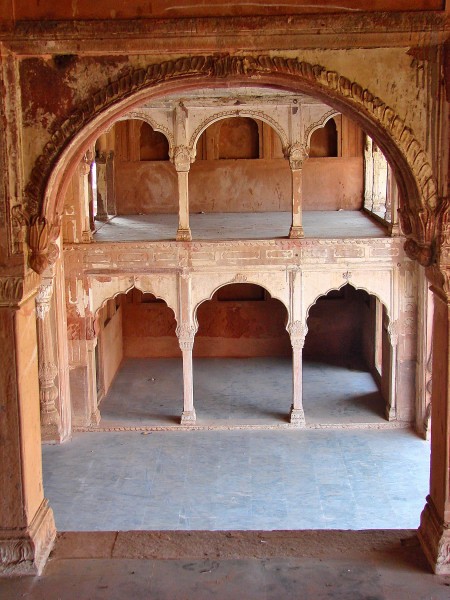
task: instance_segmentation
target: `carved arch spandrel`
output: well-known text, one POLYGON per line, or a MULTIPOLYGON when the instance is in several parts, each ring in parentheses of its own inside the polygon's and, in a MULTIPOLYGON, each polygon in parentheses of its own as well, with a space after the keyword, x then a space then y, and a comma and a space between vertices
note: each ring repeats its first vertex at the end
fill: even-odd
POLYGON ((139 120, 148 124, 152 127, 154 131, 157 131, 163 134, 166 138, 169 144, 169 156, 172 157, 174 152, 175 144, 174 136, 172 132, 166 127, 158 122, 150 116, 148 114, 145 110, 139 110, 137 109, 125 114, 116 121, 112 123, 108 129, 109 132, 117 122, 131 120, 139 120))
MULTIPOLYGON (((377 142, 390 162, 394 165, 404 203, 400 212, 403 230, 409 238, 408 254, 426 266, 433 261, 433 243, 435 236, 435 210, 438 204, 437 186, 428 157, 411 129, 395 111, 367 89, 334 71, 328 70, 323 66, 280 56, 192 56, 152 64, 145 68, 132 69, 89 96, 64 120, 54 126, 52 135, 34 165, 26 189, 26 206, 29 220, 41 221, 50 227, 60 227, 59 203, 63 195, 65 178, 70 171, 69 166, 78 159, 87 143, 100 134, 112 121, 150 97, 152 87, 155 94, 162 95, 164 88, 171 91, 179 86, 218 85, 226 79, 228 85, 241 83, 278 86, 282 89, 303 90, 320 97, 327 103, 357 119, 377 142), (86 133, 88 125, 92 129, 86 133)), ((30 266, 40 273, 46 268, 46 248, 36 248, 30 239, 30 266)))
POLYGON ((387 315, 391 320, 394 310, 392 295, 392 277, 390 273, 384 273, 388 280, 381 285, 377 285, 370 281, 364 281, 356 269, 352 272, 343 268, 342 271, 329 272, 322 278, 316 273, 303 273, 303 284, 304 288, 302 296, 304 301, 303 308, 305 314, 301 316, 306 324, 311 307, 315 304, 320 297, 327 295, 330 291, 339 290, 348 284, 356 290, 362 290, 376 297, 383 305, 386 309, 387 315), (312 291, 308 281, 308 275, 311 275, 318 283, 312 291))
POLYGON ((271 298, 281 302, 287 311, 288 323, 290 318, 289 311, 289 288, 287 283, 285 283, 285 271, 279 273, 280 283, 283 279, 283 289, 276 289, 276 285, 274 277, 275 273, 254 273, 240 272, 234 275, 222 273, 209 277, 208 282, 208 289, 204 284, 202 287, 202 292, 197 294, 193 293, 192 300, 192 311, 193 321, 198 327, 197 316, 197 312, 200 305, 207 301, 211 300, 214 294, 223 287, 237 283, 246 283, 260 286, 269 293, 271 298), (266 280, 268 274, 272 280, 272 284, 266 280))
POLYGON ((332 109, 327 112, 319 119, 313 123, 312 123, 306 127, 304 135, 304 142, 307 147, 311 146, 310 145, 310 140, 313 133, 317 130, 325 126, 328 121, 333 118, 340 114, 337 110, 332 109))
POLYGON ((162 278, 159 276, 147 276, 114 276, 110 277, 94 276, 90 277, 90 310, 92 314, 97 314, 98 310, 109 300, 121 294, 127 294, 131 289, 135 288, 144 293, 149 293, 164 301, 174 314, 175 320, 177 320, 178 309, 176 289, 176 279, 173 275, 162 278))

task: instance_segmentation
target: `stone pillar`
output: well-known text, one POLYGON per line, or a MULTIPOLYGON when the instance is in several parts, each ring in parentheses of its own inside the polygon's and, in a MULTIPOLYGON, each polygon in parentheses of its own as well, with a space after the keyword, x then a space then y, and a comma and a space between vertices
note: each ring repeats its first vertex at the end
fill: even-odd
POLYGON ((35 302, 33 294, 21 302, 20 280, 5 278, 0 281, 0 345, 2 352, 2 367, 0 371, 0 435, 2 450, 0 466, 0 574, 33 575, 41 573, 56 538, 56 531, 52 511, 43 495, 38 374, 35 302), (15 298, 6 298, 12 294, 15 298))
POLYGON ((450 575, 450 358, 450 269, 446 267, 445 280, 437 270, 432 274, 432 268, 428 269, 434 281, 432 288, 434 295, 433 338, 433 382, 432 387, 430 489, 422 515, 418 533, 421 544, 427 558, 435 573, 443 575, 450 575))
POLYGON ((42 442, 61 442, 61 418, 57 407, 58 389, 55 383, 55 379, 58 374, 58 369, 55 358, 50 311, 53 288, 53 277, 43 279, 36 296, 36 305, 39 369, 41 432, 42 442))
POLYGON ((183 410, 181 418, 181 424, 194 424, 196 420, 196 415, 194 407, 193 390, 193 367, 192 354, 196 329, 195 325, 183 324, 177 327, 176 332, 179 342, 180 348, 182 352, 183 366, 183 393, 184 401, 183 410))
POLYGON ((97 151, 96 156, 97 189, 97 209, 95 219, 101 221, 106 221, 108 218, 107 207, 108 203, 107 190, 107 152, 102 150, 103 151, 97 151))
POLYGON ((290 416, 290 423, 298 427, 305 427, 305 419, 302 398, 302 352, 304 345, 307 332, 307 325, 299 321, 295 321, 287 327, 290 336, 293 353, 293 399, 290 416))
POLYGON ((396 237, 400 235, 399 217, 398 216, 399 198, 398 187, 392 170, 388 165, 388 183, 386 203, 386 212, 385 219, 390 222, 389 231, 391 237, 396 237))
POLYGON ((106 211, 108 214, 113 216, 117 214, 115 191, 114 168, 114 151, 110 151, 107 153, 106 164, 106 192, 107 190, 106 199, 107 202, 106 211))
POLYGON ((386 408, 386 417, 388 421, 396 420, 397 416, 396 402, 397 396, 397 352, 399 332, 399 320, 392 320, 388 326, 388 331, 391 347, 390 367, 389 376, 389 394, 388 405, 386 408))
POLYGON ((373 153, 372 155, 373 144, 372 140, 369 135, 365 135, 364 158, 364 209, 371 212, 373 207, 373 153))
POLYGON ((387 182, 387 162, 381 151, 376 144, 373 144, 373 197, 372 212, 383 215, 384 216, 386 208, 387 182))
POLYGON ((191 161, 191 155, 187 146, 178 146, 174 151, 173 161, 177 173, 178 183, 179 217, 179 222, 176 237, 176 241, 192 241, 192 236, 189 223, 189 204, 188 179, 191 161))
POLYGON ((304 160, 308 157, 308 149, 302 144, 296 143, 289 148, 289 162, 291 171, 292 185, 292 223, 290 228, 289 237, 297 239, 305 237, 302 222, 302 169, 304 160))

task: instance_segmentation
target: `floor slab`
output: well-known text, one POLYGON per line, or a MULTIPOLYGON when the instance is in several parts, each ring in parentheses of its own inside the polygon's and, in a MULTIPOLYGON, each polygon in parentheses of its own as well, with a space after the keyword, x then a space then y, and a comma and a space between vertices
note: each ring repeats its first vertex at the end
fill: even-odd
POLYGON ((146 529, 153 530, 252 530, 417 528, 428 489, 429 465, 429 444, 408 430, 271 430, 265 431, 234 430, 224 431, 105 432, 76 434, 72 442, 59 446, 43 446, 44 490, 54 511, 58 530, 97 531, 146 529))
MULTIPOLYGON (((222 240, 271 239, 288 237, 292 217, 290 212, 267 212, 263 213, 236 213, 190 214, 190 224, 194 240, 222 240)), ((178 225, 178 214, 153 214, 151 215, 123 215, 112 218, 109 222, 102 224, 98 222, 94 240, 100 242, 123 241, 162 241, 175 239, 178 225)), ((303 215, 305 238, 328 238, 333 239, 386 237, 386 229, 376 221, 360 211, 305 211, 303 215)))

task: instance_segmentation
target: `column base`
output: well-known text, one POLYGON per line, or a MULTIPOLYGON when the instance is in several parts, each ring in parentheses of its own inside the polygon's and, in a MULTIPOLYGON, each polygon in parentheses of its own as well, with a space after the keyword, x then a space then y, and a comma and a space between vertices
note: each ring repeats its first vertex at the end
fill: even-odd
POLYGON ((399 224, 397 223, 393 223, 395 224, 391 224, 388 229, 391 238, 392 237, 397 237, 401 235, 400 230, 399 224))
POLYGON ((430 496, 427 496, 427 502, 421 516, 421 522, 418 531, 418 537, 420 541, 422 549, 428 561, 434 572, 439 575, 450 575, 450 530, 440 518, 437 513, 435 506, 430 496))
POLYGON ((293 239, 297 239, 304 238, 304 231, 302 226, 291 226, 290 229, 289 234, 289 238, 293 239))
POLYGON ((181 417, 180 424, 183 425, 191 425, 195 424, 196 420, 196 415, 195 410, 191 410, 193 411, 183 411, 181 417))
POLYGON ((30 526, 22 530, 0 531, 0 576, 19 575, 41 575, 56 538, 56 529, 52 510, 48 505, 48 501, 44 499, 30 526))
POLYGON ((290 420, 290 424, 297 427, 304 427, 306 423, 305 420, 304 412, 302 408, 295 408, 291 405, 290 420))
POLYGON ((62 442, 61 428, 60 424, 50 424, 42 425, 41 423, 41 439, 42 443, 51 443, 58 444, 62 442))
POLYGON ((393 421, 397 420, 396 407, 394 406, 387 406, 385 412, 385 416, 388 421, 393 421))
POLYGON ((192 241, 192 236, 190 228, 186 229, 182 229, 180 227, 177 231, 176 237, 176 241, 192 241))
POLYGON ((99 412, 98 408, 91 413, 90 424, 90 425, 95 426, 96 426, 100 423, 101 417, 100 410, 99 412))

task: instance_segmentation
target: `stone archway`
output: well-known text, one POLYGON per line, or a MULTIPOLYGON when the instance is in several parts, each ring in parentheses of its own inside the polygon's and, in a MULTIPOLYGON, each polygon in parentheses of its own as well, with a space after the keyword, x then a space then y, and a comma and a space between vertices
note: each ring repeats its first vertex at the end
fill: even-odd
POLYGON ((25 219, 30 224, 29 245, 31 249, 30 264, 35 271, 42 272, 46 267, 54 250, 52 244, 59 234, 61 206, 68 180, 85 147, 115 120, 150 97, 182 89, 203 87, 238 84, 275 86, 281 89, 301 90, 319 97, 334 108, 350 115, 375 139, 392 165, 398 181, 402 202, 400 211, 404 233, 409 237, 406 247, 410 255, 426 266, 432 261, 436 211, 438 202, 436 185, 431 166, 425 152, 411 129, 395 111, 367 89, 334 71, 296 59, 265 56, 194 56, 150 65, 145 69, 133 69, 90 96, 57 126, 34 165, 26 191, 25 219))

